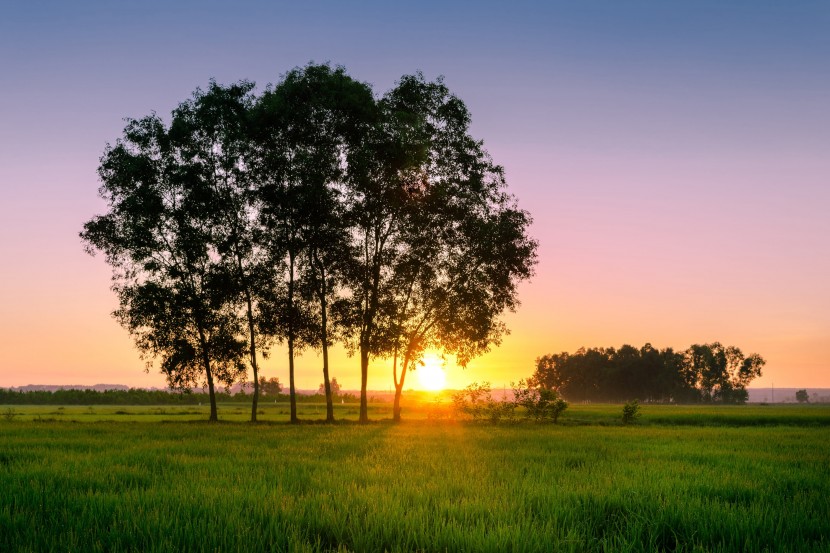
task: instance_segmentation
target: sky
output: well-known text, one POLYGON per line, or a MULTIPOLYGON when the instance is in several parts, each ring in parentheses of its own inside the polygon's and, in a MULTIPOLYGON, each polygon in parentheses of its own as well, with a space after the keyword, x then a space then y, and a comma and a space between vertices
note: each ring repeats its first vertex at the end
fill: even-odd
MULTIPOLYGON (((505 170, 510 190, 535 219, 530 232, 540 245, 535 277, 520 286, 521 307, 503 317, 512 332, 500 346, 463 369, 446 364, 447 386, 489 381, 497 388, 532 374, 536 356, 587 347, 628 345, 682 348, 714 340, 763 355, 768 364, 754 386, 830 387, 830 3, 819 1, 740 1, 420 2, 399 6, 382 1, 344 2, 64 2, 0 2, 0 385, 117 383, 135 386, 165 386, 155 369, 147 373, 129 337, 110 315, 116 304, 104 258, 87 256, 77 235, 83 223, 106 209, 98 195, 97 165, 106 145, 120 137, 126 119, 156 112, 168 121, 171 109, 213 78, 225 84, 248 78, 262 88, 288 70, 312 61, 344 65, 352 77, 372 84, 378 95, 391 88, 400 76, 420 70, 430 79, 443 75, 449 88, 466 103, 472 115, 471 131, 505 170)), ((308 351, 298 360, 297 387, 314 389, 322 381, 320 356, 308 351)), ((331 372, 347 389, 359 387, 359 361, 337 350, 331 372)), ((277 346, 262 373, 288 381, 286 354, 277 346)), ((369 388, 390 389, 391 371, 379 361, 371 366, 369 388)))

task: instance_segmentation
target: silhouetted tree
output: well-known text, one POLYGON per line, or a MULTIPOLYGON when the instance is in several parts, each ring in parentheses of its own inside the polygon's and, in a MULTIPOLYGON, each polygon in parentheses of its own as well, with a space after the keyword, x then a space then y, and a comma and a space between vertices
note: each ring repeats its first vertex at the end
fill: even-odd
POLYGON ((102 158, 99 173, 102 183, 99 194, 108 204, 109 211, 88 221, 80 234, 90 254, 100 250, 113 270, 113 288, 119 298, 119 307, 113 314, 133 337, 140 352, 150 366, 156 359, 170 386, 188 389, 204 380, 208 387, 211 406, 210 421, 218 420, 214 387, 217 381, 229 385, 244 375, 245 344, 238 339, 241 331, 238 318, 228 297, 221 269, 217 264, 210 220, 210 194, 203 181, 183 170, 181 149, 160 119, 153 115, 139 120, 130 120, 116 146, 108 146, 102 158))
POLYGON ((743 403, 747 398, 746 386, 761 373, 764 361, 757 353, 744 357, 740 349, 714 344, 693 345, 684 352, 676 352, 672 349, 657 350, 648 343, 639 350, 627 344, 619 348, 582 348, 571 354, 566 352, 538 357, 531 381, 536 385, 555 390, 571 400, 623 401, 637 397, 647 398, 652 401, 674 401, 683 402, 714 401, 728 403, 743 403))
POLYGON ((259 380, 259 388, 262 394, 268 396, 277 396, 281 392, 282 388, 281 384, 278 378, 274 377, 267 379, 263 376, 259 380))
POLYGON ((531 275, 536 245, 526 234, 530 221, 529 215, 515 207, 515 199, 506 192, 502 168, 493 164, 482 144, 469 135, 470 116, 463 102, 451 94, 442 81, 426 82, 421 75, 404 77, 387 99, 394 106, 405 106, 411 115, 412 133, 422 144, 400 182, 403 192, 402 222, 398 225, 400 241, 390 273, 388 293, 380 304, 381 326, 390 334, 395 388, 394 419, 400 420, 400 400, 407 372, 428 348, 436 348, 455 355, 461 366, 500 340, 505 328, 498 318, 502 311, 516 307, 516 284, 531 275))
POLYGON ((726 403, 744 403, 748 397, 746 387, 750 381, 761 375, 765 360, 755 353, 746 358, 739 348, 732 346, 725 347, 717 341, 710 344, 694 344, 686 352, 691 371, 696 375, 699 388, 704 401, 714 401, 726 403))
POLYGON ((328 397, 337 398, 341 395, 341 385, 337 381, 336 377, 330 379, 327 387, 326 382, 321 383, 318 389, 318 394, 325 395, 328 397))
POLYGON ((273 321, 288 344, 291 421, 296 422, 296 397, 294 383, 294 354, 308 345, 322 349, 324 383, 327 389, 327 421, 334 418, 329 382, 328 349, 336 335, 337 325, 332 323, 331 308, 336 301, 346 265, 351 258, 349 237, 343 204, 343 193, 354 149, 363 143, 367 126, 366 117, 375 112, 375 103, 369 87, 350 78, 343 68, 312 64, 287 73, 276 86, 265 92, 256 105, 253 124, 257 155, 252 164, 258 177, 258 187, 261 204, 260 216, 274 265, 279 265, 284 276, 284 285, 274 297, 273 321))
POLYGON ((328 422, 334 421, 333 394, 329 376, 329 347, 339 334, 339 321, 331 316, 331 306, 340 301, 339 294, 351 258, 348 222, 343 207, 344 182, 348 179, 349 163, 354 151, 361 147, 367 131, 367 117, 374 113, 375 103, 369 86, 351 79, 342 67, 332 68, 327 65, 309 65, 302 69, 290 72, 273 92, 281 97, 270 106, 290 109, 290 113, 282 119, 291 131, 288 137, 295 150, 302 151, 305 161, 295 165, 298 208, 297 218, 301 249, 299 259, 299 291, 307 307, 312 327, 308 337, 308 343, 322 351, 324 387, 328 422))
POLYGON ((368 421, 366 393, 370 357, 392 357, 396 391, 395 418, 400 417, 400 395, 407 372, 427 347, 440 347, 456 355, 462 364, 498 341, 504 327, 496 319, 503 310, 515 307, 515 283, 531 274, 536 244, 524 235, 530 217, 515 207, 513 198, 505 193, 501 167, 494 165, 480 143, 468 136, 469 114, 462 101, 450 94, 442 81, 428 82, 419 74, 404 77, 380 101, 363 147, 352 153, 346 199, 351 230, 353 261, 346 281, 350 302, 343 308, 346 335, 353 351, 359 351, 361 363, 361 421, 368 421))
POLYGON ((252 151, 249 129, 250 112, 254 99, 251 93, 253 83, 242 82, 226 87, 211 82, 206 91, 197 90, 192 99, 181 104, 174 112, 170 133, 179 153, 180 172, 187 178, 196 181, 203 192, 213 249, 219 256, 219 266, 225 279, 224 285, 231 302, 235 302, 240 313, 244 313, 248 357, 252 371, 253 391, 251 421, 256 422, 259 387, 257 350, 266 350, 272 338, 262 317, 261 308, 263 302, 273 295, 277 275, 260 240, 262 233, 257 217, 258 207, 255 182, 250 171, 252 151))
POLYGON ((809 402, 809 397, 808 393, 806 389, 803 389, 796 391, 795 397, 798 402, 801 403, 805 403, 809 402))

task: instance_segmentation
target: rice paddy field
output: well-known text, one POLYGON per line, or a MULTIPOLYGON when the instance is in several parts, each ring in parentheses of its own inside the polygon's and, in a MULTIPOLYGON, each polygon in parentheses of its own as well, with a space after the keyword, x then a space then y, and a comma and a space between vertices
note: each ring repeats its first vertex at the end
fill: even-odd
MULTIPOLYGON (((760 551, 830 551, 830 406, 644 406, 638 424, 622 426, 620 405, 572 405, 556 425, 463 423, 443 419, 439 407, 427 404, 405 411, 405 423, 286 425, 287 405, 263 404, 260 424, 245 423, 250 406, 220 405, 220 424, 204 423, 208 407, 0 406, 0 551, 760 551)), ((322 406, 302 405, 300 414, 308 420, 323 417, 322 406)), ((338 405, 338 417, 352 419, 355 407, 338 405)), ((371 415, 383 419, 390 406, 374 404, 371 415)))

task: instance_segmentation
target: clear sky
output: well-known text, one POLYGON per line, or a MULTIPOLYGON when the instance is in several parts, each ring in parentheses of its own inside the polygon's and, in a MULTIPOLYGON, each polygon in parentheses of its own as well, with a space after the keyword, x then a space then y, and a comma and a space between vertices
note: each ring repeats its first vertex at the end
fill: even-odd
MULTIPOLYGON (((747 1, 414 2, 400 8, 389 2, 153 2, 5 1, 0 8, 0 385, 121 383, 138 386, 163 386, 160 374, 146 374, 128 336, 109 315, 116 305, 104 259, 84 254, 78 234, 83 223, 106 206, 97 198, 96 166, 106 144, 120 137, 125 117, 140 117, 154 111, 164 116, 212 77, 223 84, 249 78, 262 87, 289 69, 311 61, 343 64, 354 78, 372 83, 379 94, 403 74, 421 69, 429 79, 443 74, 449 87, 466 102, 473 116, 472 130, 506 172, 510 189, 535 219, 531 232, 541 245, 537 276, 521 288, 522 307, 505 318, 513 332, 501 346, 464 370, 448 367, 448 386, 489 379, 495 387, 531 375, 536 356, 587 346, 652 345, 677 348, 717 340, 766 357, 765 375, 753 385, 830 387, 830 3, 822 1, 747 1)), ((319 357, 309 352, 298 363, 298 387, 315 388, 322 381, 319 357)), ((337 353, 332 373, 348 388, 358 387, 359 361, 337 353)), ((278 348, 266 363, 265 375, 288 380, 285 357, 278 348)), ((370 370, 370 388, 389 389, 392 375, 378 363, 370 370)))

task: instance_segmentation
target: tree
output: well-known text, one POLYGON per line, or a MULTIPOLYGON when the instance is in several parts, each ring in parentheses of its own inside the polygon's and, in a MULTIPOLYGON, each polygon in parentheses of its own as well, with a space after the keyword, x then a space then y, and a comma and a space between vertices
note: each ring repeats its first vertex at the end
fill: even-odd
POLYGON ((795 396, 796 400, 800 403, 805 403, 809 402, 809 397, 808 393, 806 389, 801 389, 796 392, 795 396))
MULTIPOLYGON (((319 346, 323 353, 324 383, 328 382, 328 348, 331 342, 329 312, 348 250, 347 229, 343 222, 340 196, 349 156, 355 142, 360 140, 360 115, 372 111, 374 101, 368 87, 351 79, 342 68, 333 69, 326 65, 309 65, 305 68, 289 71, 274 88, 267 91, 258 101, 255 114, 258 154, 254 165, 259 176, 259 195, 262 201, 261 217, 274 264, 282 267, 286 279, 280 295, 275 296, 274 318, 288 345, 291 421, 297 422, 294 380, 294 353, 307 346, 319 346)), ((334 420, 330 389, 327 395, 327 420, 334 420)))
POLYGON ((201 180, 192 178, 181 166, 182 152, 159 117, 152 115, 139 120, 130 120, 116 146, 108 146, 100 161, 99 174, 102 184, 98 194, 108 203, 109 211, 88 221, 80 234, 89 253, 104 252, 107 263, 113 268, 113 288, 120 302, 114 316, 130 333, 149 367, 157 360, 171 387, 187 389, 204 381, 208 387, 211 407, 210 421, 218 420, 214 386, 218 382, 229 385, 244 375, 245 344, 238 339, 240 332, 239 320, 228 298, 216 259, 209 220, 210 207, 205 201, 210 195, 201 180))
POLYGON ((262 232, 256 217, 258 207, 255 192, 255 183, 250 174, 252 152, 249 129, 249 116, 254 100, 251 94, 254 84, 244 81, 224 88, 212 81, 206 91, 196 90, 192 99, 182 103, 174 112, 170 133, 179 153, 178 162, 180 172, 196 183, 205 195, 206 217, 211 229, 213 249, 219 257, 218 269, 225 280, 223 286, 240 313, 244 313, 248 359, 252 370, 253 390, 251 421, 256 422, 259 391, 257 350, 265 351, 273 337, 262 319, 261 306, 272 294, 277 275, 259 238, 262 232))
POLYGON ((746 387, 753 379, 761 375, 762 368, 765 364, 765 360, 758 354, 752 354, 746 357, 739 348, 732 346, 725 347, 717 341, 710 344, 694 344, 687 351, 688 364, 692 373, 696 376, 699 388, 704 401, 716 401, 724 403, 745 403, 748 398, 746 387))
POLYGON ((746 386, 759 375, 765 362, 757 353, 745 357, 739 348, 714 343, 693 345, 684 352, 677 352, 670 348, 658 350, 647 344, 638 350, 628 344, 618 348, 581 348, 573 353, 547 354, 536 359, 536 368, 531 380, 533 384, 555 390, 571 400, 623 401, 639 396, 654 401, 673 401, 688 402, 711 401, 741 403, 747 400, 746 386))
POLYGON ((335 399, 339 397, 341 392, 341 385, 338 383, 336 378, 332 378, 329 382, 327 387, 326 382, 321 383, 318 388, 318 394, 327 396, 327 400, 329 397, 335 398, 335 399))
POLYGON ((262 375, 259 380, 259 388, 262 395, 269 396, 277 396, 281 392, 282 388, 281 384, 278 378, 274 377, 267 379, 262 375))
POLYGON ((547 354, 536 358, 536 368, 534 374, 529 380, 529 385, 533 386, 537 386, 556 391, 560 393, 568 381, 564 371, 562 369, 567 360, 568 356, 567 351, 560 354, 547 354))
POLYGON ((505 182, 502 168, 494 164, 480 142, 469 136, 470 116, 463 102, 451 94, 442 82, 425 82, 420 74, 403 78, 395 92, 401 97, 398 102, 415 107, 423 143, 419 164, 410 168, 410 182, 404 182, 406 202, 405 221, 400 227, 401 241, 398 259, 393 265, 389 298, 380 306, 392 337, 393 377, 396 391, 393 412, 395 421, 400 419, 400 401, 407 372, 429 347, 455 355, 458 363, 463 366, 473 357, 487 351, 492 343, 498 344, 506 328, 497 318, 503 311, 515 309, 518 282, 531 276, 535 258, 536 242, 527 237, 530 215, 516 207, 514 198, 505 192, 505 182))
POLYGON ((469 114, 462 101, 451 94, 442 81, 428 82, 419 74, 405 77, 379 101, 380 122, 371 128, 366 148, 355 152, 348 197, 354 254, 350 284, 349 328, 353 347, 361 356, 361 421, 367 421, 366 386, 370 357, 392 357, 395 392, 394 418, 400 419, 400 398, 407 372, 428 348, 435 347, 454 354, 462 365, 500 339, 505 327, 497 320, 502 310, 515 308, 517 282, 530 276, 535 259, 536 243, 525 235, 530 218, 504 190, 503 170, 492 163, 481 143, 468 136, 469 114))

